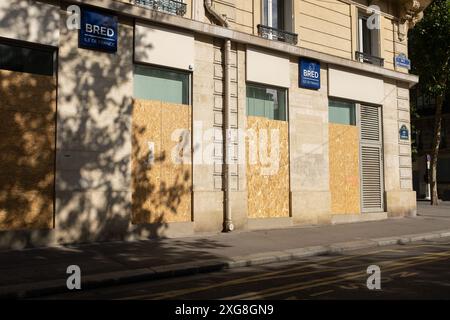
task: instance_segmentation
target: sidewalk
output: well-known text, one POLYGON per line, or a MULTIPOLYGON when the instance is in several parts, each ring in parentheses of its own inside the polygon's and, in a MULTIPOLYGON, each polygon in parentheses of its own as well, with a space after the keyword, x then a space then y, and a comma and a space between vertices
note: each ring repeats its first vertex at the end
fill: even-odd
POLYGON ((435 209, 421 202, 418 208, 419 217, 411 218, 392 219, 381 221, 317 227, 295 227, 284 229, 238 232, 206 236, 200 236, 178 239, 166 239, 132 242, 118 242, 15 251, 0 251, 0 298, 11 297, 29 297, 47 293, 66 292, 66 270, 69 265, 78 265, 82 270, 82 289, 138 281, 202 272, 216 271, 221 269, 286 260, 318 254, 365 248, 444 237, 450 237, 450 206, 445 206, 435 209))

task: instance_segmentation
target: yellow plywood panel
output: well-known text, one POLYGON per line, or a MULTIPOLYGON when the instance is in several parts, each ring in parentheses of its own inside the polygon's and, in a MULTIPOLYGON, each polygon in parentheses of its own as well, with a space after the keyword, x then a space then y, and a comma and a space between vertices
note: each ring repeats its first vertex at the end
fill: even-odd
MULTIPOLYGON (((190 143, 190 127, 191 107, 184 105, 168 104, 157 101, 135 100, 133 108, 133 135, 132 168, 133 191, 132 195, 133 223, 161 223, 187 221, 191 221, 191 163, 175 163, 172 155, 179 142, 176 137, 179 132, 183 134, 189 145, 190 143)), ((184 150, 191 146, 187 145, 184 150)))
POLYGON ((0 99, 3 110, 14 110, 16 111, 38 113, 48 115, 53 115, 56 110, 56 82, 55 77, 8 71, 6 70, 0 70, 0 99))
POLYGON ((161 146, 161 102, 157 101, 153 101, 135 100, 133 107, 132 123, 133 121, 132 139, 132 220, 134 224, 155 222, 157 217, 159 197, 161 166, 160 162, 161 146))
POLYGON ((333 214, 356 214, 361 212, 360 205, 359 162, 359 135, 358 128, 355 126, 329 123, 329 155, 330 177, 331 205, 333 214))
POLYGON ((252 163, 249 152, 253 148, 249 145, 251 139, 247 141, 247 178, 248 200, 248 214, 250 218, 264 218, 289 217, 289 160, 288 137, 288 122, 284 121, 270 120, 265 118, 249 116, 247 119, 247 129, 257 134, 257 152, 256 163, 252 163), (274 166, 274 162, 267 160, 272 157, 261 157, 261 153, 270 155, 273 149, 279 152, 275 152, 278 165, 274 166), (261 134, 266 134, 269 142, 268 145, 259 143, 261 134), (271 136, 271 131, 278 132, 278 139, 272 141, 271 136), (267 152, 263 152, 262 148, 266 148, 267 152))
POLYGON ((163 208, 163 214, 172 222, 191 221, 191 191, 192 179, 191 166, 188 158, 190 147, 190 122, 191 108, 185 105, 181 105, 164 103, 162 106, 162 118, 163 122, 162 131, 162 142, 164 158, 162 162, 161 179, 161 204, 163 208))
POLYGON ((0 70, 0 213, 0 230, 30 229, 53 228, 54 194, 55 130, 56 93, 56 81, 55 77, 0 70))

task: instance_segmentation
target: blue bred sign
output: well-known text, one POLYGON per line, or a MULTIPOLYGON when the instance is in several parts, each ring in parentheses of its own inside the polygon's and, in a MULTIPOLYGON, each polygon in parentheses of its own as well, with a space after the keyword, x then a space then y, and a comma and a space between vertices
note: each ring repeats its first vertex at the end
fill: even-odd
POLYGON ((81 16, 81 25, 79 35, 79 47, 89 49, 103 51, 111 53, 115 53, 117 50, 117 17, 85 9, 83 9, 81 16))
POLYGON ((320 89, 320 62, 306 59, 299 59, 299 71, 300 77, 299 82, 299 86, 303 88, 313 89, 317 90, 320 89))
POLYGON ((401 67, 405 68, 409 70, 411 69, 411 61, 407 58, 405 54, 400 54, 395 57, 395 64, 397 67, 401 67))

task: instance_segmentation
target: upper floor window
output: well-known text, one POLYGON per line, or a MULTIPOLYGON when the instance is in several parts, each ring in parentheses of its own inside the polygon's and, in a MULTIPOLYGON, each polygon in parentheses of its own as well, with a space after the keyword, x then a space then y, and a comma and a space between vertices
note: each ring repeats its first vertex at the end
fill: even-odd
POLYGON ((134 0, 135 5, 136 4, 153 10, 160 11, 176 15, 183 16, 186 14, 187 4, 182 1, 184 0, 134 0))
POLYGON ((380 32, 379 28, 370 18, 370 16, 362 12, 359 12, 358 19, 358 50, 356 53, 356 57, 359 61, 378 65, 383 67, 384 63, 383 58, 380 58, 380 48, 379 44, 380 40, 380 32))
POLYGON ((258 27, 258 31, 261 36, 269 39, 287 42, 292 44, 296 44, 298 40, 297 34, 293 33, 293 24, 292 11, 293 4, 292 0, 262 0, 262 23, 258 27))
POLYGON ((289 1, 282 0, 263 0, 263 11, 264 13, 263 24, 267 26, 281 30, 286 30, 285 25, 285 11, 287 8, 284 3, 289 1))

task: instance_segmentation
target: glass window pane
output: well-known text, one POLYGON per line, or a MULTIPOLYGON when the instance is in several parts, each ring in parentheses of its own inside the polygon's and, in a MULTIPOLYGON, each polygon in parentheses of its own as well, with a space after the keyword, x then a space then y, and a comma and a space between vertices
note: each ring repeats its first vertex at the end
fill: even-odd
POLYGON ((258 116, 265 117, 270 119, 279 120, 286 120, 286 94, 285 90, 275 89, 249 85, 247 88, 247 115, 252 116, 258 116))
POLYGON ((189 105, 189 74, 181 72, 144 66, 135 66, 134 81, 134 97, 140 99, 164 101, 165 102, 189 105))
POLYGON ((274 13, 275 16, 276 14, 276 17, 273 22, 273 26, 281 30, 285 30, 284 19, 285 18, 284 15, 285 5, 284 0, 272 0, 275 5, 273 9, 274 13))
POLYGON ((54 66, 53 51, 51 50, 33 48, 23 47, 18 45, 0 44, 0 69, 3 69, 12 71, 29 73, 43 75, 53 75, 54 71, 54 66))
POLYGON ((286 112, 286 91, 283 90, 278 92, 278 100, 277 107, 275 111, 275 119, 281 120, 285 120, 287 119, 286 112))
POLYGON ((263 13, 264 11, 263 25, 269 26, 269 13, 268 10, 269 12, 268 4, 269 6, 268 0, 264 0, 263 3, 263 13))
POLYGON ((372 48, 371 39, 371 31, 368 27, 367 24, 367 20, 368 19, 364 18, 362 20, 363 24, 362 22, 363 31, 362 29, 363 47, 363 52, 368 54, 370 55, 372 54, 371 46, 372 48))
POLYGON ((355 107, 354 103, 340 101, 330 100, 329 103, 329 123, 335 123, 349 125, 356 125, 355 107))

